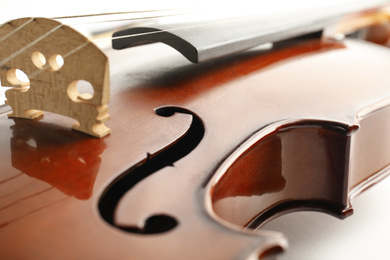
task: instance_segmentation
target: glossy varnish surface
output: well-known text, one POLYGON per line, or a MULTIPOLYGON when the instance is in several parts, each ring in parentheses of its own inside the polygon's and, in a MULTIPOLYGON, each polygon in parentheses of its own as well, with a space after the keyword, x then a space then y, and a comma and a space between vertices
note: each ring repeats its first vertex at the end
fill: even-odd
MULTIPOLYGON (((359 123, 356 116, 360 111, 390 97, 386 72, 390 65, 390 54, 386 49, 352 41, 327 43, 315 40, 286 45, 270 50, 252 50, 241 54, 196 65, 190 64, 182 57, 164 46, 157 45, 107 53, 111 61, 111 99, 109 112, 112 118, 107 124, 113 132, 105 138, 95 139, 70 130, 72 121, 49 113, 39 120, 8 119, 4 113, 0 118, 1 136, 0 193, 0 252, 5 258, 66 259, 109 259, 245 259, 252 254, 260 254, 270 248, 286 246, 282 235, 263 231, 254 234, 238 230, 237 225, 248 225, 248 220, 256 218, 259 211, 254 211, 252 216, 237 217, 221 219, 213 213, 208 203, 215 172, 232 153, 255 134, 271 125, 275 125, 275 131, 286 122, 319 121, 344 126, 345 132, 356 130, 359 123), (195 117, 201 120, 204 132, 201 141, 184 157, 142 179, 120 198, 115 212, 105 212, 98 204, 113 184, 121 180, 118 176, 144 164, 178 143, 190 130, 195 117), (154 216, 166 216, 178 224, 167 231, 156 234, 143 232, 145 220, 154 216), (184 108, 194 114, 178 112, 170 116, 159 116, 153 111, 166 106, 184 108), (113 223, 109 224, 103 219, 102 214, 112 215, 113 223)), ((252 177, 262 172, 260 182, 268 182, 270 169, 280 174, 273 176, 271 186, 263 188, 235 176, 220 188, 219 198, 244 196, 251 193, 261 198, 266 193, 283 190, 288 179, 283 168, 289 165, 275 163, 274 159, 283 155, 283 138, 272 139, 271 154, 266 152, 273 163, 258 166, 252 177), (235 193, 225 187, 234 186, 231 182, 240 184, 235 193)), ((326 146, 335 146, 323 152, 332 151, 343 154, 345 137, 315 128, 306 133, 297 131, 300 138, 309 136, 326 146), (328 144, 326 136, 337 138, 328 144)), ((347 189, 343 180, 338 191, 332 184, 326 200, 333 196, 346 198, 347 189)), ((370 176, 386 165, 377 165, 365 176, 370 176)), ((349 157, 346 153, 336 164, 347 163, 349 157)), ((254 163, 242 161, 237 170, 254 163)), ((330 161, 320 161, 319 168, 330 161)))

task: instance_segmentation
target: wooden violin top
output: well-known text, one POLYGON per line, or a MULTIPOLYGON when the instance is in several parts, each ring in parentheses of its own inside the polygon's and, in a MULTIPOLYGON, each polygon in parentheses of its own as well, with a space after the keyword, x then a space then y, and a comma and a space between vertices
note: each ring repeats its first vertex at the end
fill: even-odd
POLYGON ((386 71, 390 66, 389 52, 385 48, 350 40, 339 42, 323 42, 315 39, 289 43, 269 49, 258 49, 196 65, 188 63, 185 59, 165 46, 155 45, 109 53, 112 85, 110 112, 112 119, 106 124, 113 132, 100 140, 69 129, 72 120, 48 113, 42 118, 32 120, 8 119, 5 112, 0 117, 1 137, 1 178, 0 251, 4 258, 55 259, 83 258, 106 259, 247 259, 287 245, 285 239, 280 233, 259 230, 255 233, 251 232, 274 214, 301 208, 319 210, 342 216, 351 213, 350 198, 387 174, 388 142, 386 135, 389 125, 384 119, 389 112, 388 99, 390 93, 386 71), (244 169, 259 169, 252 172, 244 169))

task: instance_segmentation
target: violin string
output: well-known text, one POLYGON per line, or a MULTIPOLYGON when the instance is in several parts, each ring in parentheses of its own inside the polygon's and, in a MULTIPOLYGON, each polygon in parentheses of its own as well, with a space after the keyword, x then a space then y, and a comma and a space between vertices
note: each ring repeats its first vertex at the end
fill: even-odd
POLYGON ((226 24, 237 21, 242 21, 249 20, 252 18, 250 17, 239 17, 241 18, 231 19, 216 22, 206 23, 199 24, 187 26, 178 27, 169 29, 162 30, 150 32, 140 33, 136 34, 119 36, 102 38, 96 39, 91 39, 91 41, 96 42, 108 40, 124 39, 129 38, 147 35, 156 34, 166 32, 173 32, 175 31, 189 29, 194 28, 205 27, 218 24, 226 24))
MULTIPOLYGON (((49 35, 63 26, 64 25, 60 24, 36 39, 17 51, 0 61, 0 67, 6 63, 36 44, 43 39, 49 36, 49 35)), ((32 18, 27 21, 9 33, 0 40, 4 40, 15 33, 19 31, 32 22, 35 18, 32 18)), ((65 60, 69 56, 76 52, 88 44, 88 42, 84 42, 86 43, 81 44, 62 56, 65 60)), ((133 35, 117 37, 114 38, 110 37, 98 39, 90 40, 94 42, 108 40, 117 39, 127 37, 134 37, 142 35, 141 33, 137 35, 133 35)), ((98 14, 84 15, 85 17, 96 16, 100 16, 114 14, 129 13, 133 12, 119 12, 117 13, 106 13, 98 14)), ((43 71, 39 69, 26 76, 30 79, 33 78, 43 71)), ((173 29, 167 31, 179 30, 188 28, 202 26, 206 26, 210 24, 202 24, 202 25, 182 27, 173 29)), ((126 19, 122 19, 121 21, 132 19, 140 19, 142 18, 130 18, 126 19)), ((163 15, 161 16, 154 16, 157 17, 165 17, 168 15, 163 15)), ((47 69, 49 65, 47 64, 43 67, 47 69)), ((148 33, 143 34, 150 34, 158 32, 152 32, 148 33)), ((143 17, 142 19, 146 19, 151 17, 143 17)), ((71 18, 73 16, 66 16, 67 18, 71 18)), ((78 16, 74 16, 75 18, 80 17, 78 16)), ((137 12, 142 12, 141 10, 137 12)), ((179 14, 174 14, 177 15, 179 14)), ((60 18, 62 17, 57 17, 60 18)))
MULTIPOLYGON (((149 32, 123 36, 111 37, 89 40, 95 42, 110 40, 127 38, 140 36, 160 33, 165 32, 171 32, 179 30, 188 29, 192 28, 208 26, 218 24, 229 23, 233 21, 251 19, 246 17, 240 17, 240 18, 223 21, 208 23, 200 24, 196 25, 179 27, 171 29, 158 31, 154 32, 149 32)), ((16 56, 22 52, 26 49, 34 45, 40 40, 41 40, 62 26, 62 24, 51 30, 47 33, 25 47, 23 51, 19 51, 10 56, 16 56)), ((89 44, 89 42, 87 41, 72 49, 68 52, 62 55, 62 57, 64 60, 73 54, 89 44)), ((30 79, 32 79, 50 67, 49 63, 44 65, 42 69, 38 69, 26 76, 30 79)), ((0 61, 0 66, 3 65, 0 61)), ((7 61, 11 59, 10 57, 7 61)))
MULTIPOLYGON (((238 19, 231 19, 229 20, 217 22, 200 24, 196 25, 179 27, 170 29, 153 32, 149 32, 131 35, 124 36, 110 37, 95 39, 91 39, 91 41, 96 42, 126 38, 136 37, 144 35, 155 34, 163 32, 169 32, 199 27, 204 27, 216 24, 229 23, 238 19)), ((90 17, 111 15, 126 14, 140 13, 151 12, 157 12, 175 10, 181 10, 179 9, 164 9, 160 10, 153 10, 121 12, 105 13, 82 15, 54 17, 50 19, 62 19, 75 18, 90 17)), ((141 17, 136 17, 119 19, 98 21, 88 22, 69 24, 67 25, 77 25, 95 23, 102 23, 111 22, 126 21, 148 19, 160 18, 172 16, 194 14, 192 13, 179 13, 164 15, 141 17)), ((63 25, 59 25, 40 37, 13 54, 4 59, 0 62, 0 66, 12 59, 41 40, 46 37, 53 32, 61 27, 63 25)), ((2 38, 1 37, 0 42, 6 39, 10 36, 23 28, 34 20, 36 18, 31 18, 23 24, 18 27, 2 38)), ((239 20, 249 19, 250 18, 239 18, 239 20)))
MULTIPOLYGON (((225 23, 229 23, 233 21, 251 19, 246 17, 241 17, 237 19, 230 19, 217 22, 199 24, 197 25, 186 26, 153 32, 149 32, 123 36, 111 37, 102 38, 98 39, 92 39, 89 41, 96 42, 100 42, 102 41, 118 39, 134 37, 145 35, 154 34, 164 32, 173 32, 173 31, 186 29, 199 27, 203 27, 212 25, 225 23)), ((22 53, 29 48, 33 46, 43 39, 47 37, 54 32, 63 26, 63 24, 60 24, 36 39, 17 51, 7 57, 0 62, 0 66, 2 66, 9 61, 17 56, 22 53)), ((85 42, 71 50, 67 53, 62 55, 64 61, 68 57, 82 48, 90 42, 85 42)), ((23 24, 7 35, 4 39, 15 33, 23 28, 34 20, 34 18, 31 18, 23 24)), ((32 73, 26 76, 30 79, 33 78, 43 71, 41 68, 32 73)), ((109 15, 111 13, 105 13, 101 14, 85 15, 86 17, 89 16, 109 15)), ((42 68, 46 69, 50 66, 47 64, 42 68)), ((122 12, 125 13, 132 13, 130 12, 122 12)), ((72 16, 66 16, 70 18, 72 16)))
POLYGON ((0 181, 0 184, 3 184, 4 183, 12 180, 23 175, 25 173, 21 172, 17 174, 16 175, 0 181))
POLYGON ((67 25, 83 25, 87 24, 104 23, 117 22, 132 21, 143 20, 160 18, 177 16, 182 15, 186 15, 184 14, 168 14, 164 15, 149 16, 143 17, 135 17, 119 19, 106 20, 98 21, 82 22, 74 23, 70 23, 67 25))
MULTIPOLYGON (((0 38, 0 42, 4 41, 5 40, 18 31, 22 29, 27 25, 33 21, 35 19, 33 18, 30 19, 21 25, 17 28, 12 31, 6 35, 4 37, 0 38)), ((0 28, 5 25, 4 23, 0 28)))
MULTIPOLYGON (((0 66, 2 66, 6 63, 25 51, 29 48, 33 46, 41 40, 45 38, 55 31, 64 26, 61 24, 44 34, 17 51, 0 61, 0 66)), ((104 16, 108 15, 131 14, 137 13, 156 12, 176 10, 179 9, 166 9, 164 10, 147 10, 143 11, 121 12, 108 13, 92 14, 84 15, 68 16, 56 17, 51 19, 58 19, 79 18, 85 17, 104 16)), ((121 21, 132 20, 147 19, 167 17, 168 16, 181 15, 183 14, 172 14, 168 15, 163 15, 144 17, 118 19, 116 20, 110 20, 90 22, 88 23, 108 22, 121 21)), ((19 31, 32 22, 36 18, 31 18, 25 22, 1 38, 0 37, 0 42, 5 40, 14 34, 19 31)), ((82 48, 83 44, 77 47, 73 50, 68 53, 68 56, 82 48)), ((37 73, 35 72, 30 76, 34 77, 37 73)), ((8 23, 4 23, 1 27, 6 24, 8 23)), ((84 23, 77 23, 80 24, 86 24, 84 23)), ((110 39, 109 37, 104 40, 110 39)))
POLYGON ((189 7, 187 8, 174 8, 170 9, 150 10, 143 10, 133 11, 113 12, 100 13, 92 14, 87 14, 79 15, 67 16, 53 17, 49 19, 52 19, 58 20, 61 19, 65 19, 82 18, 91 17, 104 16, 117 15, 130 14, 149 13, 161 12, 176 11, 181 10, 194 9, 194 7, 189 7))
POLYGON ((51 187, 45 189, 40 191, 27 196, 19 199, 0 208, 0 211, 2 211, 21 202, 25 200, 29 199, 54 189, 55 188, 51 186, 51 187))
POLYGON ((17 56, 22 53, 29 48, 33 46, 43 39, 50 35, 50 34, 54 32, 63 26, 64 25, 60 24, 47 32, 33 41, 28 44, 22 48, 15 52, 10 55, 1 61, 0 62, 0 66, 4 66, 3 65, 17 56))
POLYGON ((113 19, 97 20, 93 21, 73 22, 65 23, 68 25, 79 25, 99 23, 119 22, 128 21, 143 20, 160 18, 167 17, 185 15, 199 13, 201 9, 197 7, 189 7, 185 8, 168 9, 152 10, 129 11, 123 12, 112 12, 92 14, 80 15, 69 16, 55 17, 49 18, 57 20, 70 19, 74 19, 83 20, 86 18, 90 18, 104 16, 122 16, 125 18, 117 19, 119 18, 113 19), (154 14, 153 15, 139 16, 138 15, 144 13, 154 14), (176 12, 180 10, 182 12, 176 12))
MULTIPOLYGON (((63 24, 60 24, 47 32, 33 41, 17 51, 12 54, 8 56, 0 62, 0 66, 4 65, 6 63, 36 44, 43 39, 49 36, 49 35, 57 30, 63 26, 63 24)), ((89 44, 89 41, 87 41, 72 49, 68 52, 62 55, 62 57, 65 61, 65 59, 84 47, 89 44)), ((36 76, 46 69, 48 69, 50 65, 46 64, 43 68, 44 69, 39 69, 26 76, 30 79, 34 78, 36 76)), ((30 22, 35 19, 33 18, 27 22, 20 26, 12 32, 13 34, 17 29, 17 31, 21 29, 30 22)))
POLYGON ((17 193, 21 191, 30 186, 38 181, 38 179, 35 179, 35 178, 31 180, 25 184, 18 188, 18 189, 8 193, 0 196, 0 199, 2 199, 17 193))
MULTIPOLYGON (((89 44, 89 42, 87 41, 72 49, 68 52, 62 55, 62 57, 64 60, 73 54, 89 44)), ((30 79, 32 79, 41 73, 46 69, 49 69, 50 65, 49 64, 45 64, 42 69, 38 69, 26 76, 30 79)))
MULTIPOLYGON (((83 18, 90 17, 106 16, 115 15, 131 14, 148 13, 179 10, 185 10, 190 8, 184 8, 180 9, 172 9, 150 10, 131 11, 123 12, 117 12, 105 13, 91 14, 83 15, 65 16, 47 18, 50 19, 56 20, 67 19, 83 18)), ((190 13, 175 13, 173 14, 165 14, 152 16, 134 17, 120 19, 110 20, 104 20, 89 22, 71 23, 67 25, 78 25, 96 23, 116 22, 120 21, 143 20, 150 19, 160 18, 172 16, 184 15, 190 13)), ((0 38, 0 42, 5 40, 18 31, 22 29, 27 25, 32 22, 36 18, 31 18, 6 35, 0 38)), ((9 21, 0 25, 0 28, 11 22, 9 21)))
POLYGON ((0 229, 23 218, 28 216, 43 209, 47 208, 51 206, 61 202, 65 200, 71 198, 68 196, 65 197, 58 200, 43 206, 36 208, 13 219, 2 223, 0 225, 0 229))

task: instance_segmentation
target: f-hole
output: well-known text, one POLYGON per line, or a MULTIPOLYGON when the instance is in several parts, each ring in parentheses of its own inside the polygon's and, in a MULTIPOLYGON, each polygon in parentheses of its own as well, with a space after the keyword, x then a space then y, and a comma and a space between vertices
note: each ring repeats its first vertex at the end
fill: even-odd
POLYGON ((148 156, 143 162, 131 168, 116 179, 112 183, 105 191, 100 199, 98 206, 99 211, 103 219, 109 224, 124 231, 139 234, 154 234, 163 233, 173 229, 178 225, 178 220, 172 216, 161 214, 152 215, 146 220, 143 229, 136 226, 132 227, 123 227, 119 226, 114 223, 114 212, 122 196, 140 182, 154 173, 165 167, 173 166, 174 163, 184 157, 197 147, 204 135, 204 125, 200 118, 194 113, 186 109, 177 107, 163 107, 155 110, 155 114, 165 117, 170 117, 177 113, 182 113, 192 115, 192 122, 186 133, 176 142, 172 145, 162 149, 160 153, 156 154, 151 157, 148 156))

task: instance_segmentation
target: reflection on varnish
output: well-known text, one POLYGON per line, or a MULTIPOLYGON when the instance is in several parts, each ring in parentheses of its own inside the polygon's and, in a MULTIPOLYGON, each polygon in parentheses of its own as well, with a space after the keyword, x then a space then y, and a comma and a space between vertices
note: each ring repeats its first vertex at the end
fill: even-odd
POLYGON ((12 127, 13 133, 11 140, 12 166, 31 177, 41 180, 51 185, 66 194, 81 200, 85 200, 91 197, 95 180, 101 161, 99 155, 102 153, 106 146, 103 140, 91 138, 81 134, 49 124, 41 122, 38 125, 35 120, 14 119, 15 123, 12 127))
POLYGON ((215 188, 213 195, 213 202, 229 197, 262 195, 266 193, 271 193, 281 191, 286 186, 286 181, 282 174, 282 150, 281 141, 277 135, 271 135, 270 137, 259 143, 253 146, 243 154, 239 158, 226 173, 215 188))
POLYGON ((233 156, 227 159, 228 167, 221 167, 220 178, 216 179, 211 190, 211 201, 214 213, 223 219, 238 226, 256 229, 265 223, 268 219, 286 212, 301 210, 312 210, 323 211, 342 218, 350 214, 346 193, 348 185, 348 167, 349 139, 350 133, 353 129, 338 123, 329 121, 303 120, 281 126, 275 131, 262 137, 247 147, 237 149, 238 157, 233 156))

